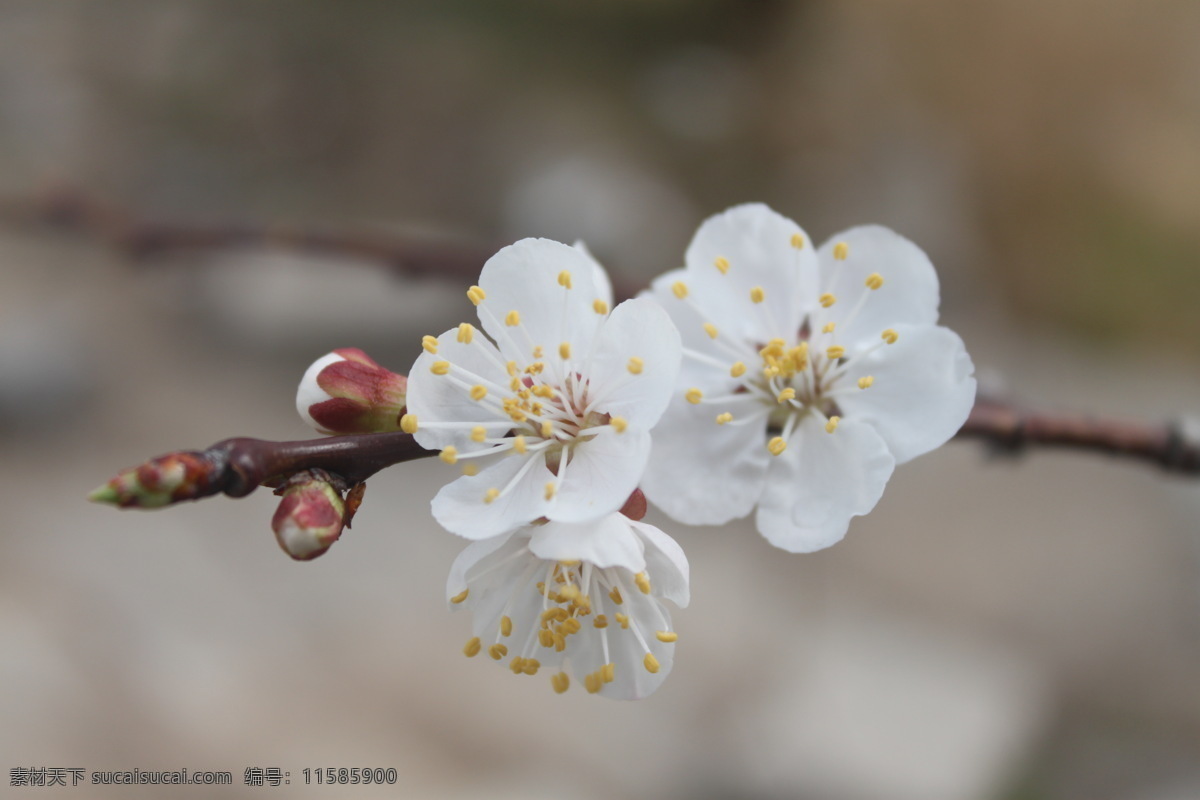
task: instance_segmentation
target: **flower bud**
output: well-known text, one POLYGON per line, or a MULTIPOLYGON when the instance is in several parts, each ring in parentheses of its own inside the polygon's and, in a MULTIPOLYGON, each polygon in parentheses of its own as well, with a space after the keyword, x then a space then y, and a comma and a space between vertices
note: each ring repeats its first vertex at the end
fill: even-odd
POLYGON ((157 508, 186 500, 193 500, 211 494, 210 488, 214 474, 214 464, 198 452, 181 451, 154 458, 137 467, 125 470, 109 481, 89 494, 88 499, 94 502, 109 503, 122 507, 157 508))
POLYGON ((400 431, 400 419, 406 404, 406 378, 381 367, 361 350, 354 348, 341 348, 333 351, 314 362, 305 373, 298 388, 296 404, 300 417, 322 434, 345 434, 400 431))
POLYGON ((345 507, 341 494, 326 474, 319 470, 309 470, 292 476, 276 493, 282 497, 271 523, 276 538, 281 548, 293 559, 307 561, 320 556, 338 540, 344 527, 345 507))

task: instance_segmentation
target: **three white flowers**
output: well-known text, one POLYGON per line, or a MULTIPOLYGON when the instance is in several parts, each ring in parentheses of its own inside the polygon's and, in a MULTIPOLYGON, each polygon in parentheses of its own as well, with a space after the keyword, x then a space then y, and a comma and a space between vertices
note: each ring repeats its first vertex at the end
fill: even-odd
MULTIPOLYGON (((960 428, 974 402, 973 367, 960 339, 937 322, 938 284, 932 265, 918 247, 883 227, 862 227, 843 232, 815 251, 800 226, 758 204, 735 207, 704 222, 687 250, 684 268, 660 276, 645 295, 614 307, 608 277, 585 249, 546 240, 524 239, 492 256, 469 292, 482 330, 467 322, 425 342, 409 376, 402 430, 464 472, 434 497, 432 512, 442 527, 473 541, 453 564, 446 592, 451 605, 474 611, 474 635, 463 650, 469 657, 484 652, 519 675, 552 668, 551 685, 562 693, 573 675, 591 692, 623 699, 643 697, 658 688, 672 666, 675 635, 663 599, 682 607, 689 601, 688 566, 681 547, 661 530, 619 513, 639 487, 672 518, 688 524, 720 524, 756 510, 757 529, 773 544, 796 553, 828 547, 844 536, 851 518, 873 509, 895 465, 938 447, 960 428)), ((300 398, 325 397, 302 382, 300 398)))

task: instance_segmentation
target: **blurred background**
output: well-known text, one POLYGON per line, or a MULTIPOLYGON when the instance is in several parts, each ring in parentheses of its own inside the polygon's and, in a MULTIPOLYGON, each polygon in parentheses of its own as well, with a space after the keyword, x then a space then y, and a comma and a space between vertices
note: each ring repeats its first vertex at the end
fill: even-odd
MULTIPOLYGON (((1134 463, 1046 451, 998 461, 973 444, 954 443, 897 471, 880 505, 832 550, 782 557, 745 524, 690 530, 650 516, 684 544, 692 563, 693 605, 680 613, 676 672, 648 701, 611 703, 461 657, 470 621, 443 608, 444 577, 462 542, 433 524, 426 505, 451 468, 419 462, 373 477, 354 528, 321 560, 295 564, 278 550, 268 525, 276 501, 267 491, 146 514, 90 505, 82 497, 121 468, 174 448, 201 448, 234 434, 286 440, 310 436, 293 409, 294 386, 308 363, 334 347, 360 346, 392 370, 407 371, 424 335, 471 317, 460 286, 401 279, 365 262, 252 247, 132 261, 100 243, 8 219, 0 234, 0 767, 232 770, 236 784, 215 796, 817 798, 840 800, 1196 800, 1200 784, 1200 486, 1134 463), (297 787, 305 767, 394 766, 396 787, 297 787), (290 770, 290 788, 242 788, 242 771, 253 766, 290 770)), ((963 335, 987 389, 1034 405, 1160 420, 1200 409, 1200 4, 1185 2, 911 3, 451 0, 447 2, 9 2, 0 3, 0 193, 11 200, 66 183, 158 219, 264 222, 426 236, 488 248, 530 235, 586 241, 603 263, 635 285, 675 265, 700 220, 735 203, 759 199, 796 220, 818 241, 856 223, 886 223, 921 244, 940 270, 944 321, 963 335)), ((72 790, 96 797, 206 797, 205 788, 114 788, 72 790)))

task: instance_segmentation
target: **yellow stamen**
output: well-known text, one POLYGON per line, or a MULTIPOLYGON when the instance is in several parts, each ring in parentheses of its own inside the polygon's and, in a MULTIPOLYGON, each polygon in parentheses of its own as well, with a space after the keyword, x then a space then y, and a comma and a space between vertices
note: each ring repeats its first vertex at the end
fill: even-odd
POLYGON ((642 373, 644 368, 644 359, 635 356, 630 358, 627 364, 627 370, 632 374, 637 375, 642 373))
POLYGON ((436 361, 431 365, 430 370, 434 375, 445 375, 449 372, 451 364, 447 361, 436 361))
POLYGON ((624 629, 628 629, 629 625, 629 616, 622 613, 616 613, 614 617, 617 623, 624 629))
POLYGON ((541 665, 537 659, 530 658, 528 659, 523 659, 523 673, 530 676, 536 675, 541 665))
POLYGON ((545 484, 544 491, 544 499, 548 501, 552 499, 555 496, 557 489, 555 481, 550 481, 545 484))
POLYGON ((794 233, 791 237, 790 242, 792 247, 796 249, 802 249, 804 245, 804 237, 799 233, 794 233))
POLYGON ((710 322, 705 322, 703 327, 708 336, 712 339, 716 339, 718 336, 718 330, 714 324, 710 322))
POLYGON ((603 299, 596 299, 593 304, 593 308, 596 314, 604 315, 608 313, 608 305, 603 299))
POLYGON ((777 396, 777 402, 781 404, 795 398, 796 393, 794 388, 788 387, 781 391, 777 396))
POLYGON ((628 423, 625 418, 619 416, 615 416, 610 419, 610 424, 618 434, 623 433, 627 429, 628 423))
POLYGON ((615 604, 620 605, 624 602, 618 587, 613 587, 608 594, 610 598, 615 604))
POLYGON ((520 371, 516 362, 514 361, 508 361, 506 364, 506 371, 510 377, 516 377, 520 371))
POLYGON ((476 285, 469 288, 467 292, 467 296, 474 305, 478 306, 486 298, 486 294, 482 288, 476 285))
POLYGON ((822 331, 825 333, 831 333, 835 330, 836 324, 835 322, 829 322, 823 327, 822 331))
POLYGON ((883 284, 883 277, 878 273, 873 273, 867 277, 864 284, 871 290, 878 290, 883 284))
POLYGON ((517 435, 513 441, 513 449, 519 454, 525 454, 527 450, 525 437, 522 435, 517 435))
POLYGON ((889 344, 894 344, 898 338, 898 333, 893 329, 887 329, 881 333, 881 338, 889 344))
POLYGON ((506 637, 511 635, 512 631, 512 619, 506 615, 501 617, 500 626, 500 631, 502 635, 506 637))
POLYGON ((836 360, 842 358, 845 354, 845 347, 838 345, 827 347, 826 353, 827 357, 832 360, 836 360))
POLYGON ((540 431, 543 438, 548 439, 553 436, 553 423, 549 420, 544 420, 541 424, 541 429, 540 431))
POLYGON ((832 434, 837 428, 841 418, 837 416, 831 416, 825 426, 826 432, 832 434))
POLYGON ((541 359, 544 354, 543 348, 540 346, 535 346, 532 351, 533 358, 537 359, 541 359))
POLYGON ((470 389, 470 395, 473 400, 480 401, 486 397, 488 392, 485 386, 476 384, 470 389))
POLYGON ((551 677, 552 687, 557 694, 563 694, 568 690, 570 683, 570 679, 567 673, 563 672, 559 672, 551 677))
POLYGON ((572 277, 570 271, 564 270, 558 274, 557 279, 559 285, 567 289, 572 289, 572 277))
POLYGON ((656 637, 660 642, 667 643, 675 643, 678 639, 678 635, 676 632, 660 631, 656 631, 656 637))
POLYGON ((429 335, 427 335, 422 338, 422 343, 423 349, 431 354, 436 354, 438 350, 438 341, 436 337, 429 335))
POLYGON ((593 622, 594 628, 606 628, 608 624, 608 620, 605 614, 599 614, 594 618, 593 622))
POLYGON ((474 327, 469 323, 460 323, 458 328, 457 341, 460 343, 468 344, 473 341, 474 327))
POLYGON ((872 386, 874 381, 873 376, 865 376, 858 379, 857 383, 860 389, 866 389, 872 386))
POLYGON ((510 310, 505 317, 505 322, 507 326, 514 327, 520 325, 521 320, 519 311, 515 310, 510 310))
POLYGON ((418 420, 415 414, 407 413, 401 416, 400 424, 401 430, 406 433, 412 434, 418 431, 418 420))
POLYGON ((685 396, 688 402, 692 404, 698 404, 702 401, 703 394, 699 388, 694 387, 687 390, 685 396))
POLYGON ((590 673, 585 676, 585 686, 588 693, 595 694, 599 692, 602 688, 603 684, 601 675, 597 673, 590 673))
POLYGON ((834 259, 843 261, 847 259, 849 251, 849 245, 843 241, 835 244, 833 251, 834 259))
POLYGON ((485 492, 484 499, 484 504, 491 504, 498 497, 500 493, 498 489, 494 488, 490 488, 485 492))
POLYGON ((571 635, 579 632, 582 627, 582 623, 576 618, 572 617, 564 621, 562 625, 564 634, 571 635))
POLYGON ((639 589, 644 594, 650 594, 651 590, 651 585, 648 576, 644 571, 635 575, 635 583, 639 589))
POLYGON ((493 644, 488 649, 489 655, 495 660, 499 660, 507 655, 508 649, 506 645, 502 644, 493 644))
POLYGON ((615 677, 615 663, 610 663, 603 666, 599 672, 601 676, 603 683, 610 683, 614 681, 615 677))
POLYGON ((473 476, 479 473, 479 464, 472 462, 470 462, 463 465, 462 470, 462 474, 466 476, 473 476))
POLYGON ((733 420, 733 415, 729 412, 725 412, 718 415, 716 419, 717 424, 723 425, 733 420))
POLYGON ((656 658, 652 653, 647 653, 643 662, 645 668, 649 673, 653 674, 658 672, 660 668, 660 664, 656 658))
POLYGON ((471 440, 477 443, 482 443, 486 438, 486 429, 482 426, 475 426, 472 430, 470 436, 471 440))
POLYGON ((440 453, 439 458, 445 463, 453 465, 457 462, 457 450, 453 445, 445 447, 440 453))
POLYGON ((552 631, 545 629, 539 630, 538 637, 539 643, 544 647, 550 648, 554 646, 554 637, 552 631))
POLYGON ((714 261, 714 265, 723 275, 728 273, 730 266, 728 259, 722 256, 718 256, 714 261))
POLYGON ((731 377, 737 378, 742 376, 746 371, 746 365, 740 361, 733 364, 730 370, 731 377))
POLYGON ((469 594, 469 589, 464 589, 463 591, 456 595, 451 598, 450 601, 453 604, 459 604, 466 600, 469 594))
POLYGON ((819 298, 819 302, 824 308, 828 308, 836 303, 836 296, 830 293, 824 293, 819 298))
POLYGON ((678 299, 685 299, 688 295, 688 286, 682 281, 677 281, 672 284, 672 291, 678 299))
POLYGON ((509 666, 510 670, 514 675, 518 675, 523 672, 524 668, 525 659, 520 656, 517 656, 512 659, 509 666))
POLYGON ((765 292, 761 286, 756 286, 751 289, 750 294, 750 298, 752 302, 757 304, 763 302, 765 298, 765 292))
POLYGON ((571 352, 571 348, 569 342, 562 342, 559 347, 559 354, 561 358, 565 360, 570 358, 571 352))
POLYGON ((782 437, 776 436, 771 439, 767 444, 767 448, 773 456, 778 456, 786 449, 787 444, 782 437))
POLYGON ((481 641, 479 637, 473 637, 467 642, 463 648, 464 655, 470 658, 475 656, 481 651, 481 641))

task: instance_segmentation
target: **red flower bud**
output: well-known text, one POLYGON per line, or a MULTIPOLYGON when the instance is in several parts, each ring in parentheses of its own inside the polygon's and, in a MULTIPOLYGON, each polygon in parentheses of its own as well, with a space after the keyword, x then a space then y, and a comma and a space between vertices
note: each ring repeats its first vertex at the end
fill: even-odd
POLYGON ((339 539, 344 526, 345 506, 341 494, 331 481, 327 473, 320 470, 309 470, 292 476, 285 485, 275 492, 282 497, 271 524, 280 547, 295 560, 311 560, 323 554, 339 539))
POLYGON ((325 434, 344 434, 400 431, 399 421, 406 404, 406 378, 382 367, 360 350, 353 347, 335 350, 313 363, 302 378, 297 395, 297 409, 303 419, 318 431, 325 434))

